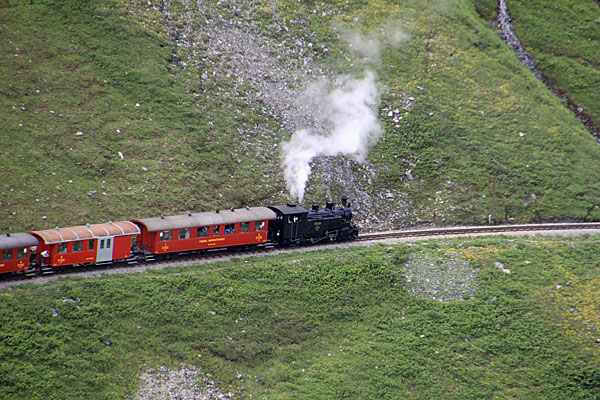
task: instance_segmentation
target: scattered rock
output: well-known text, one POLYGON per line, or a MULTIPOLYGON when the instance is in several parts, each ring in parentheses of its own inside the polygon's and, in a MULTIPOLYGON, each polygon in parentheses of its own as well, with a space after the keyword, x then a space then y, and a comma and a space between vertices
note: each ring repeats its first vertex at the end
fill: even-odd
POLYGON ((502 272, 506 274, 510 274, 511 273, 510 269, 505 269, 503 264, 498 262, 494 262, 494 266, 501 270, 502 272))
POLYGON ((466 259, 458 253, 450 253, 436 256, 419 253, 412 255, 403 268, 405 268, 404 275, 406 282, 405 288, 413 294, 424 298, 446 302, 459 301, 473 298, 477 287, 477 270, 471 267, 466 259))
POLYGON ((172 370, 164 367, 152 368, 147 371, 140 376, 141 385, 133 399, 140 400, 175 399, 182 400, 205 400, 216 399, 229 400, 234 396, 233 392, 224 393, 216 386, 214 380, 210 379, 210 374, 205 374, 197 368, 187 365, 182 365, 180 369, 172 370))
MULTIPOLYGON (((303 95, 309 86, 315 91, 332 89, 338 85, 334 73, 319 67, 318 58, 327 56, 331 49, 328 45, 315 43, 307 21, 256 18, 256 5, 246 1, 226 1, 228 6, 216 8, 209 3, 184 0, 181 5, 171 7, 171 1, 166 1, 146 7, 142 2, 132 13, 148 12, 144 17, 150 17, 157 11, 164 15, 172 43, 171 68, 178 68, 198 77, 190 83, 191 96, 201 109, 204 97, 208 96, 229 105, 231 96, 246 106, 235 111, 242 117, 249 112, 278 122, 280 129, 275 130, 266 124, 240 122, 238 146, 233 153, 258 154, 256 167, 265 172, 265 178, 283 183, 280 159, 274 150, 285 132, 292 133, 300 129, 309 128, 318 132, 326 131, 331 123, 323 118, 313 103, 317 96, 303 95), (303 25, 305 29, 295 29, 290 25, 303 25), (326 80, 330 85, 316 84, 326 80)), ((384 189, 374 192, 373 185, 379 172, 376 166, 368 162, 361 164, 349 157, 324 157, 312 161, 312 173, 307 184, 306 198, 336 198, 343 194, 347 196, 354 206, 354 218, 364 231, 391 228, 393 223, 407 216, 412 209, 402 201, 407 196, 399 191, 391 202, 384 189), (345 188, 343 193, 329 193, 325 187, 345 188)), ((401 120, 400 110, 408 111, 415 100, 402 95, 403 100, 387 109, 396 124, 401 120)), ((328 15, 335 14, 333 8, 324 3, 318 7, 328 15)), ((339 41, 340 51, 348 50, 345 43, 339 41)), ((276 196, 286 197, 284 190, 280 187, 276 196)))

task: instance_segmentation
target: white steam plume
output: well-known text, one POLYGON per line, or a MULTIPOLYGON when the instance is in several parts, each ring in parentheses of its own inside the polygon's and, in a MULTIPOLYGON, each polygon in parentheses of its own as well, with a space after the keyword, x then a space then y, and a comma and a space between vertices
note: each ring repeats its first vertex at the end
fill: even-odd
POLYGON ((366 71, 362 79, 351 79, 347 77, 341 80, 341 86, 327 94, 311 99, 317 108, 320 118, 329 129, 327 133, 322 135, 313 129, 302 129, 295 132, 290 141, 282 144, 284 173, 290 195, 302 202, 306 183, 311 172, 310 163, 314 158, 320 155, 328 156, 347 155, 353 156, 357 161, 362 161, 367 153, 369 145, 381 135, 382 129, 378 120, 377 114, 380 95, 376 83, 375 74, 370 71, 366 71))

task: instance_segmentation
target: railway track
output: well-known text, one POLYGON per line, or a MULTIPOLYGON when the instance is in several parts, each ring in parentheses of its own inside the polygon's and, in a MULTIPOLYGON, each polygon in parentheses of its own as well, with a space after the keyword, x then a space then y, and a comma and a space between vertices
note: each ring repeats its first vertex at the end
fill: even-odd
POLYGON ((359 245, 364 242, 374 242, 398 239, 415 239, 427 237, 447 237, 473 235, 521 233, 526 232, 534 233, 554 231, 558 233, 567 231, 572 233, 594 231, 600 232, 600 222, 593 222, 589 223, 558 223, 514 225, 480 226, 451 227, 420 229, 371 233, 362 234, 352 242, 328 242, 313 246, 281 248, 265 247, 252 249, 247 251, 229 250, 214 251, 201 254, 185 254, 166 259, 150 261, 132 262, 109 265, 77 266, 60 269, 45 270, 42 275, 28 276, 24 274, 17 274, 0 276, 0 290, 9 287, 25 283, 43 283, 64 276, 99 276, 105 274, 117 274, 131 272, 141 272, 156 269, 230 260, 234 258, 273 254, 277 252, 289 252, 305 250, 329 248, 344 245, 359 245))
POLYGON ((571 231, 600 230, 600 222, 592 222, 588 223, 558 223, 536 224, 510 225, 482 226, 450 227, 396 231, 362 234, 355 241, 371 241, 391 239, 430 236, 449 236, 479 234, 508 234, 516 232, 556 231, 571 231))

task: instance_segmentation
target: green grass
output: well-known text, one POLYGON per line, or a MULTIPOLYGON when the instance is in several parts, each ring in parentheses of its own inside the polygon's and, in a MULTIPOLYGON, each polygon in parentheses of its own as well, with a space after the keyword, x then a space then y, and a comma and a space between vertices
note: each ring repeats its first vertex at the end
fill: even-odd
POLYGON ((27 285, 0 292, 0 397, 7 399, 98 399, 121 398, 135 393, 138 373, 161 366, 176 368, 182 363, 191 364, 212 375, 222 391, 234 390, 239 398, 301 399, 450 398, 589 399, 598 395, 598 367, 599 299, 598 236, 577 238, 488 238, 422 242, 416 245, 379 246, 266 257, 135 274, 85 279, 66 278, 41 286, 27 285), (474 299, 447 303, 412 296, 405 288, 406 260, 432 257, 461 257, 479 271, 474 299), (493 266, 498 261, 512 271, 508 276, 493 266))
MULTIPOLYGON (((248 193, 256 179, 249 168, 242 168, 236 174, 243 183, 243 190, 232 193, 230 170, 224 167, 233 157, 234 146, 224 127, 232 111, 220 110, 221 122, 216 133, 197 113, 186 83, 188 75, 169 62, 171 50, 167 32, 160 15, 145 14, 135 19, 122 2, 64 1, 47 2, 4 2, 1 20, 3 40, 0 46, 3 61, 0 65, 0 106, 2 118, 0 189, 2 193, 2 229, 14 230, 127 218, 137 215, 153 215, 203 207, 229 206, 248 193), (227 198, 221 200, 217 194, 229 190, 227 198)), ((252 160, 244 160, 241 166, 246 166, 252 160)), ((255 203, 253 196, 249 195, 247 201, 255 203)))
POLYGON ((585 115, 593 122, 596 127, 600 126, 600 64, 600 8, 595 1, 563 1, 550 3, 534 0, 509 2, 508 4, 515 24, 517 34, 524 45, 533 56, 537 66, 549 80, 558 86, 575 106, 583 108, 585 115))
MULTIPOLYGON (((596 127, 600 126, 600 100, 597 89, 600 83, 599 61, 597 55, 600 50, 598 43, 600 36, 600 9, 594 1, 562 1, 549 4, 535 0, 529 1, 506 2, 520 41, 533 56, 536 66, 548 81, 557 87, 571 105, 577 108, 583 108, 583 113, 596 127)), ((497 2, 489 0, 475 0, 474 3, 479 13, 486 19, 491 20, 496 19, 498 6, 497 2)))
MULTIPOLYGON (((0 119, 0 230, 7 231, 29 230, 227 207, 287 201, 277 151, 256 152, 239 144, 239 133, 255 125, 274 133, 264 144, 268 149, 290 136, 271 115, 262 113, 260 100, 250 109, 240 98, 253 92, 230 93, 234 77, 221 76, 217 84, 201 85, 202 63, 184 68, 173 61, 170 38, 163 14, 130 1, 4 1, 0 6, 0 119)), ((256 6, 254 22, 259 34, 279 43, 300 38, 331 49, 316 55, 316 63, 336 73, 362 73, 363 64, 354 62, 336 27, 341 25, 366 33, 397 23, 411 38, 399 47, 383 47, 381 62, 374 65, 383 92, 380 117, 386 136, 372 150, 368 158, 380 171, 372 187, 377 190, 401 192, 403 200, 389 206, 410 209, 395 225, 409 225, 431 221, 434 209, 446 223, 483 223, 491 213, 492 181, 497 178, 495 220, 524 222, 562 219, 599 220, 600 189, 599 151, 592 138, 560 101, 532 76, 479 15, 472 2, 461 0, 443 5, 435 1, 401 3, 375 0, 347 4, 282 0, 272 5, 256 6), (383 108, 401 108, 408 97, 415 97, 414 105, 398 124, 384 115, 383 108), (304 23, 286 25, 289 31, 268 30, 270 22, 292 20, 304 23), (415 181, 408 181, 405 171, 410 169, 415 181)), ((321 201, 328 194, 318 182, 311 183, 306 202, 321 201)), ((578 78, 571 80, 596 105, 594 85, 578 78)), ((593 40, 578 59, 582 68, 594 62, 593 40)), ((210 4, 208 15, 231 12, 226 4, 210 4)), ((480 13, 491 14, 491 2, 477 2, 480 13)), ((581 68, 555 69, 567 79, 581 68)), ((565 52, 571 45, 566 39, 553 42, 565 52)), ((592 22, 576 34, 596 31, 592 22)), ((345 189, 337 186, 330 195, 336 199, 345 189)), ((185 11, 181 3, 173 2, 172 11, 185 11)), ((546 7, 547 12, 562 12, 562 8, 546 7)), ((519 29, 519 6, 515 6, 516 22, 519 29)), ((562 60, 556 66, 576 59, 562 60)))

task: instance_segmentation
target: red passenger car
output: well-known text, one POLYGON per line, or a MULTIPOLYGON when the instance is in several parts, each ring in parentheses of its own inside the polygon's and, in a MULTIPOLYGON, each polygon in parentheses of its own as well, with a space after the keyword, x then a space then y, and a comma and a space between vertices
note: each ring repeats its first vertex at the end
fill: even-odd
POLYGON ((130 258, 132 248, 140 232, 137 226, 129 221, 89 225, 55 229, 29 232, 39 238, 39 244, 36 258, 41 261, 42 265, 58 266, 78 264, 101 263, 130 258))
POLYGON ((36 237, 27 233, 17 233, 13 234, 7 234, 0 237, 0 274, 5 273, 25 270, 29 268, 31 249, 38 245, 38 241, 36 237))
POLYGON ((144 251, 155 254, 203 250, 215 248, 262 244, 266 242, 269 223, 277 218, 275 212, 265 207, 253 207, 255 208, 233 209, 219 212, 191 213, 182 215, 141 219, 132 221, 140 227, 142 239, 139 245, 144 251))

